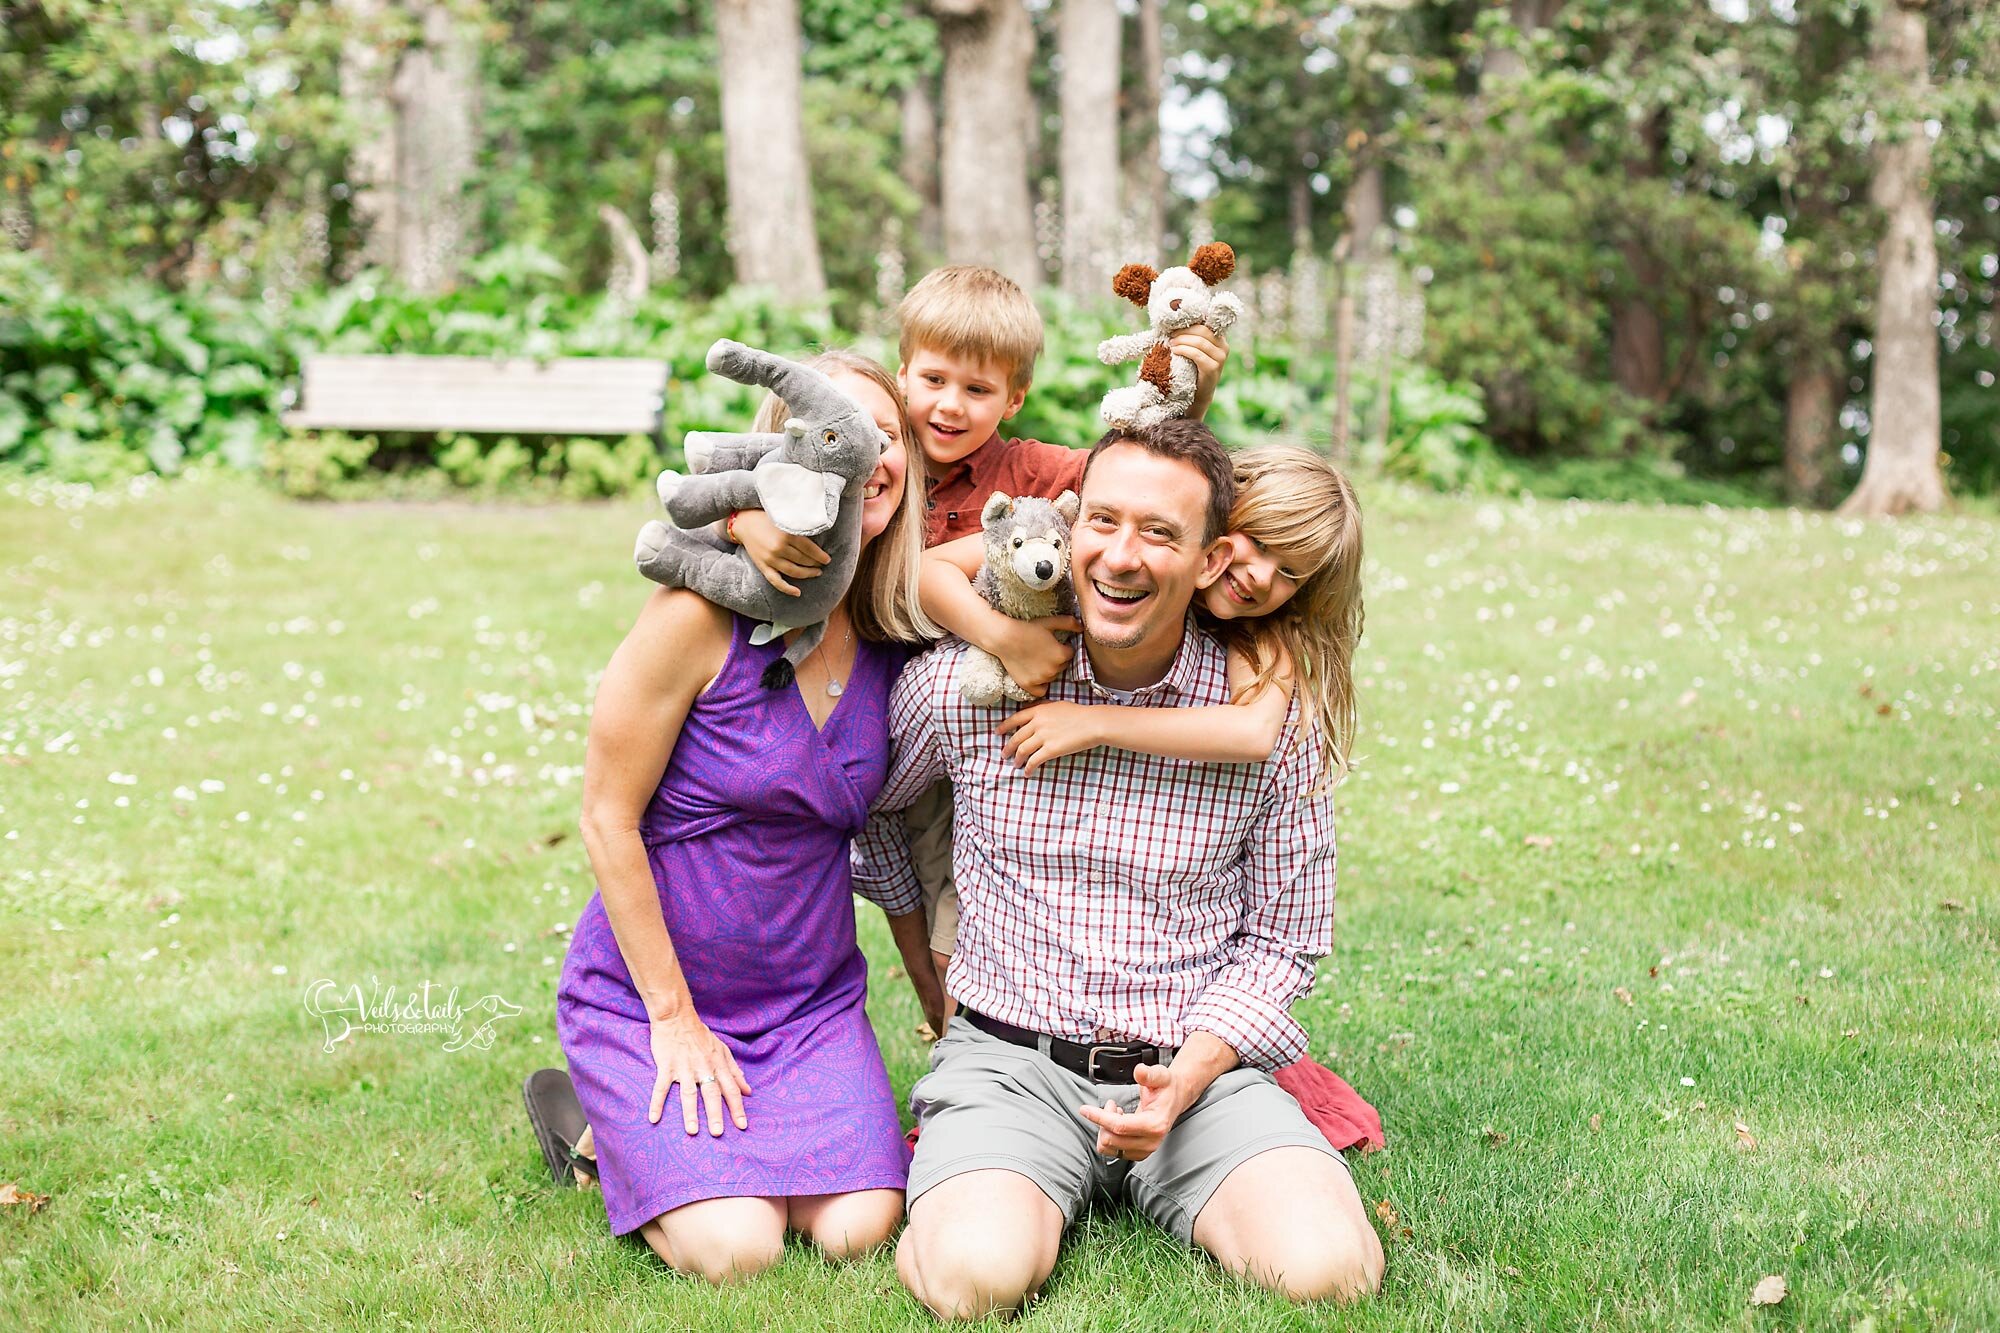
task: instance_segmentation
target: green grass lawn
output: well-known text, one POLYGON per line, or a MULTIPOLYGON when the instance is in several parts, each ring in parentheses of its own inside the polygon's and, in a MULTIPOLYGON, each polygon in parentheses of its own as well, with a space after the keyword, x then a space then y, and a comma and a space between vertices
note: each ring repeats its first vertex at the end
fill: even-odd
MULTIPOLYGON (((1029 1321, 1043 1328, 2000 1327, 2000 567, 2000 524, 1968 518, 1868 526, 1788 513, 1447 502, 1379 492, 1370 503, 1363 768, 1341 791, 1341 930, 1302 1013, 1319 1055, 1382 1109, 1390 1150, 1350 1160, 1389 1254, 1382 1294, 1349 1311, 1286 1308, 1123 1215, 1084 1222, 1029 1321), (1775 1308, 1747 1303, 1766 1274, 1790 1285, 1775 1308)), ((559 1061, 552 1002, 567 933, 593 889, 574 823, 593 684, 647 590, 628 557, 644 508, 302 507, 213 482, 96 500, 15 483, 0 501, 0 1180, 49 1197, 45 1207, 0 1206, 0 1309, 16 1327, 922 1327, 886 1256, 837 1267, 798 1247, 772 1275, 724 1292, 670 1275, 644 1248, 609 1238, 599 1198, 550 1186, 518 1099, 526 1072, 559 1061), (436 1035, 362 1035, 328 1052, 302 995, 318 979, 410 989, 426 981, 519 1004, 490 1048, 446 1052, 436 1035)), ((863 910, 873 1014, 900 1096, 926 1058, 879 914, 863 910)))

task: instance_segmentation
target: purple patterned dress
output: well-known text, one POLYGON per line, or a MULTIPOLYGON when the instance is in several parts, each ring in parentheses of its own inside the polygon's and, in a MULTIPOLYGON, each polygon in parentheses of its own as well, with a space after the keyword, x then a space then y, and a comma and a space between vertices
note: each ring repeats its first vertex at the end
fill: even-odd
POLYGON ((579 1098, 594 1133, 611 1230, 622 1235, 683 1204, 718 1197, 811 1195, 905 1186, 907 1158, 887 1073, 864 1008, 866 965, 857 944, 848 849, 887 773, 887 697, 904 652, 897 647, 860 641, 848 685, 822 730, 816 731, 798 689, 764 690, 758 678, 784 644, 751 645, 753 622, 738 616, 724 669, 691 709, 641 827, 667 925, 699 1016, 733 1052, 754 1092, 744 1100, 748 1131, 726 1122, 722 1137, 685 1134, 675 1086, 658 1125, 646 1121, 654 1076, 649 1023, 598 896, 593 896, 576 927, 558 988, 558 1032, 579 1098))

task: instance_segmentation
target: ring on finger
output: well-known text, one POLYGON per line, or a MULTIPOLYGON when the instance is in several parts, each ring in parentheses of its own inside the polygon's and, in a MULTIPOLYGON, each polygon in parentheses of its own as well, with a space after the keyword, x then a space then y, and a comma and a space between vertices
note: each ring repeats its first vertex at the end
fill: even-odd
POLYGON ((713 1074, 701 1076, 696 1080, 697 1086, 713 1084, 717 1082, 716 1078, 713 1074))

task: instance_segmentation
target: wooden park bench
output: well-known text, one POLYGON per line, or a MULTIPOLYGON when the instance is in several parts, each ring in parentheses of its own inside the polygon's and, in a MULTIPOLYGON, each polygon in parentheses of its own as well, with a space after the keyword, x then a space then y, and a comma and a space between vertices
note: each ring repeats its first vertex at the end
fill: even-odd
POLYGON ((396 354, 392 355, 313 355, 305 358, 299 406, 281 419, 293 428, 438 433, 589 435, 648 434, 664 445, 664 407, 669 366, 662 359, 566 358, 547 361, 396 354))

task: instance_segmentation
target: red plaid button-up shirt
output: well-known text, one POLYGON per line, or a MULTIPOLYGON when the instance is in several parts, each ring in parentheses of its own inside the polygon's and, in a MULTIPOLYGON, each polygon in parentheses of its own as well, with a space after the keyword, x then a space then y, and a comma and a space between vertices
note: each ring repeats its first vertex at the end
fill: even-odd
POLYGON ((1054 500, 1066 489, 1080 492, 1082 472, 1090 451, 1049 444, 1031 439, 1004 439, 997 434, 946 470, 943 476, 927 480, 925 545, 929 547, 982 530, 981 511, 987 499, 997 490, 1014 497, 1031 496, 1054 500))
MULTIPOLYGON (((1001 754, 997 709, 972 707, 959 693, 964 644, 952 639, 906 666, 891 696, 892 769, 853 854, 855 891, 894 914, 915 910, 922 899, 909 856, 902 809, 941 776, 955 784, 954 864, 961 914, 948 991, 970 1008, 1015 1025, 1083 1042, 1103 1030, 1161 1045, 1178 1047, 1192 1030, 1207 1030, 1229 1043, 1246 1064, 1275 1070, 1303 1056, 1307 1037, 1288 1011, 1312 987, 1314 962, 1331 949, 1335 894, 1335 839, 1331 797, 1307 797, 1320 780, 1319 746, 1285 739, 1269 762, 1245 764, 1196 763, 1104 747, 1064 758, 1027 775, 1001 754)), ((1133 694, 1133 706, 1202 706, 1228 703, 1226 653, 1212 638, 1190 625, 1166 678, 1133 694)), ((1121 706, 1091 676, 1087 652, 1079 651, 1047 696, 1093 706, 1121 706)))

